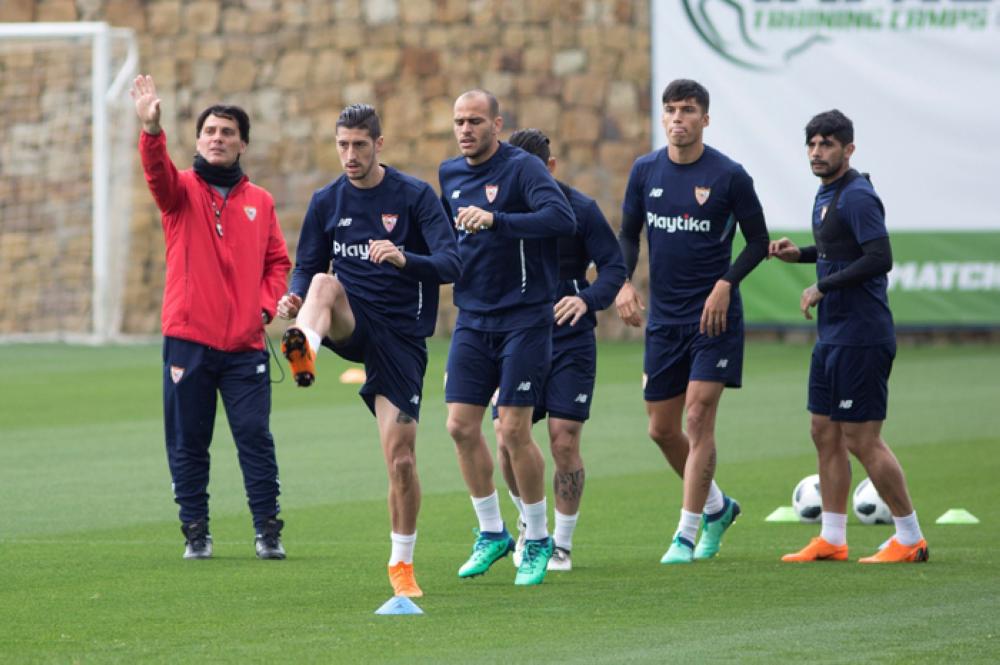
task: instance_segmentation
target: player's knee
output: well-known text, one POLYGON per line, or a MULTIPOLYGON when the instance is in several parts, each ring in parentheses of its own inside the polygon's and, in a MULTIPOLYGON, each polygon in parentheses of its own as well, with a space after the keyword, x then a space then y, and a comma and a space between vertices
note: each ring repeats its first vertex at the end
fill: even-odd
POLYGON ((410 453, 406 453, 394 457, 391 463, 391 474, 393 481, 398 484, 407 485, 413 482, 416 472, 416 464, 415 457, 410 453))
POLYGON ((502 421, 498 427, 497 431, 499 435, 503 440, 508 451, 515 449, 527 444, 531 442, 530 424, 527 426, 519 420, 502 421))
POLYGON ((714 419, 714 409, 705 404, 699 402, 695 402, 687 406, 686 413, 687 431, 689 434, 689 438, 693 441, 700 439, 699 434, 709 431, 712 426, 714 419))
POLYGON ((346 296, 345 292, 342 285, 336 277, 332 275, 321 273, 313 276, 308 293, 307 298, 311 298, 329 307, 346 296))
POLYGON ((464 420, 460 418, 449 416, 446 422, 446 429, 453 440, 460 445, 467 441, 478 439, 479 429, 476 423, 464 420))
POLYGON ((573 466, 579 456, 579 429, 566 428, 552 431, 550 436, 551 440, 551 451, 554 463, 559 468, 573 466))
POLYGON ((681 430, 677 427, 665 426, 654 421, 650 421, 648 432, 649 437, 661 447, 669 447, 679 444, 683 439, 681 430))

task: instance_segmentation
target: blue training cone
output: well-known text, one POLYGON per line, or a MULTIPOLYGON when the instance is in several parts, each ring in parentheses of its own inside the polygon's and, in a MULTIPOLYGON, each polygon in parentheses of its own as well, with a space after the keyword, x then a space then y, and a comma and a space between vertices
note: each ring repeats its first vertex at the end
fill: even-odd
POLYGON ((403 596, 393 596, 374 612, 375 614, 382 615, 420 615, 424 614, 423 610, 413 602, 410 598, 403 596))

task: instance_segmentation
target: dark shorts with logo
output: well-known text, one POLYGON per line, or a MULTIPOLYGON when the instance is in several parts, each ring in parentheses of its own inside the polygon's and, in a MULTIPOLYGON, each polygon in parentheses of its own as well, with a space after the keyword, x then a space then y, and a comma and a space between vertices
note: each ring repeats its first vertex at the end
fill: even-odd
POLYGON ((445 381, 445 402, 488 406, 495 389, 499 388, 496 403, 501 406, 534 406, 539 402, 544 384, 550 368, 552 353, 552 326, 548 325, 502 332, 491 332, 476 330, 459 325, 453 333, 447 361, 445 381))
POLYGON ((405 335, 396 332, 398 327, 374 313, 348 294, 348 298, 356 323, 353 333, 347 340, 337 343, 326 337, 322 343, 346 360, 365 364, 366 380, 359 393, 373 414, 375 413, 375 395, 381 395, 404 413, 419 421, 422 386, 427 364, 427 352, 425 338, 405 335))
POLYGON ((810 413, 827 416, 833 421, 854 422, 881 421, 886 419, 888 394, 888 382, 897 346, 893 343, 870 346, 846 346, 817 343, 813 349, 809 377, 807 409, 810 413))
MULTIPOLYGON (((563 337, 554 339, 550 372, 544 387, 541 402, 535 405, 532 422, 538 422, 549 416, 562 419, 583 422, 589 419, 590 409, 596 378, 596 339, 592 329, 585 333, 567 338, 563 337)), ((492 409, 492 416, 495 421, 499 416, 496 402, 499 394, 495 392, 492 409)))
POLYGON ((673 398, 685 393, 690 381, 706 381, 723 383, 726 387, 739 388, 742 384, 742 369, 744 353, 744 330, 742 317, 728 317, 726 332, 713 337, 700 333, 698 323, 647 328, 646 333, 644 365, 644 400, 649 401, 659 401, 673 398))

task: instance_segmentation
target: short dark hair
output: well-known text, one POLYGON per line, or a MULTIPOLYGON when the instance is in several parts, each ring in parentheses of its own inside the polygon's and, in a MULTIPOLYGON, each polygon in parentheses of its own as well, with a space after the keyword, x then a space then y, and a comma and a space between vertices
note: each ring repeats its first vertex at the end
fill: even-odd
POLYGON ((686 79, 675 79, 668 84, 665 89, 662 96, 662 103, 675 102, 683 101, 692 97, 701 108, 703 112, 707 113, 709 109, 710 98, 708 90, 702 85, 694 80, 686 79))
POLYGON ((481 95, 487 98, 490 117, 495 118, 500 117, 500 105, 496 96, 488 90, 481 88, 474 88, 463 93, 458 97, 461 98, 476 95, 481 95))
POLYGON ((854 142, 854 130, 852 121, 839 110, 835 109, 815 115, 805 127, 806 144, 816 135, 823 137, 833 137, 844 146, 854 142))
POLYGON ((372 140, 377 140, 381 135, 380 119, 375 110, 370 104, 353 104, 344 108, 341 112, 336 123, 336 128, 344 127, 349 129, 362 128, 367 130, 372 140))
POLYGON ((540 158, 543 162, 547 164, 551 156, 550 147, 550 140, 542 131, 532 128, 518 130, 509 137, 509 143, 523 150, 540 158))
POLYGON ((248 114, 240 106, 215 104, 202 111, 198 117, 196 123, 196 138, 200 137, 201 132, 204 124, 209 115, 230 119, 237 123, 239 130, 242 142, 249 144, 250 123, 248 114))

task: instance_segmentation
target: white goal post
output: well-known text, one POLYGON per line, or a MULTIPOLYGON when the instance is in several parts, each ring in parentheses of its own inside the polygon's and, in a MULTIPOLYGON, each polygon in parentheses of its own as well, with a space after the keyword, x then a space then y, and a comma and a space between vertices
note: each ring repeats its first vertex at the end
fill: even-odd
MULTIPOLYGON (((3 83, 24 95, 22 106, 47 102, 27 98, 53 96, 43 70, 48 66, 60 72, 63 100, 73 101, 86 96, 86 84, 73 78, 75 70, 86 72, 83 53, 90 50, 89 81, 90 109, 67 109, 60 116, 87 119, 89 126, 80 128, 47 127, 45 113, 36 112, 30 121, 16 127, 16 120, 4 120, 2 130, 13 140, 4 149, 0 170, 6 194, 32 186, 49 191, 56 189, 45 178, 60 165, 51 157, 42 166, 25 164, 33 158, 32 151, 44 152, 65 139, 61 133, 82 137, 76 152, 86 153, 86 134, 90 136, 90 274, 78 274, 80 284, 89 281, 89 295, 84 288, 63 300, 63 310, 80 300, 90 300, 78 305, 80 312, 75 318, 57 314, 32 318, 29 304, 2 322, 0 336, 6 339, 54 339, 103 343, 119 336, 122 328, 124 288, 132 190, 133 144, 128 151, 115 146, 126 138, 134 144, 135 130, 134 113, 128 113, 128 87, 138 68, 138 50, 134 32, 99 22, 69 23, 0 23, 0 58, 20 58, 19 78, 3 83), (31 135, 56 135, 49 145, 31 135), (66 49, 61 61, 50 52, 61 48, 66 49), (16 137, 25 137, 19 150, 16 137)), ((15 195, 13 204, 0 210, 0 234, 19 235, 17 242, 24 246, 45 229, 40 224, 56 225, 56 219, 33 221, 27 217, 45 217, 39 205, 18 204, 15 195)), ((45 261, 37 266, 26 259, 24 272, 44 271, 45 261)), ((21 288, 31 284, 31 275, 21 275, 21 288)), ((12 293, 18 285, 11 280, 7 290, 12 293)), ((72 146, 59 146, 59 150, 74 152, 72 146)), ((39 294, 36 303, 47 299, 39 294)), ((73 230, 78 236, 87 230, 73 230)), ((60 104, 49 100, 48 107, 60 104)))

